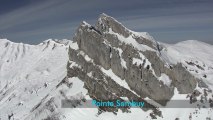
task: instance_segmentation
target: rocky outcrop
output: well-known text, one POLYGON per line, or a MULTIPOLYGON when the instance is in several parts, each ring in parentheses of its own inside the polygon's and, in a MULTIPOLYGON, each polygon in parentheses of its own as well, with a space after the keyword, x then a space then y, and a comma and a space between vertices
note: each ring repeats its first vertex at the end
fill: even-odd
MULTIPOLYGON (((87 88, 90 96, 95 99, 101 100, 116 99, 121 99, 121 97, 126 97, 130 99, 141 99, 147 97, 154 100, 163 105, 170 100, 174 93, 174 88, 176 87, 180 93, 188 93, 192 92, 195 88, 197 83, 197 79, 193 76, 186 70, 182 64, 170 65, 166 64, 162 59, 160 55, 160 50, 163 48, 156 41, 149 39, 145 36, 136 33, 128 29, 112 17, 102 14, 98 20, 96 26, 92 26, 85 22, 82 22, 77 31, 73 40, 77 42, 78 48, 73 48, 70 45, 69 52, 69 61, 67 66, 68 72, 68 77, 72 77, 76 76, 83 80, 85 84, 85 88, 87 88), (168 84, 161 80, 162 74, 164 74, 171 80, 171 84, 168 84), (119 79, 121 83, 126 83, 128 88, 124 87, 122 84, 118 83, 119 79), (107 71, 112 71, 110 75, 105 72, 107 71)), ((153 105, 149 104, 151 108, 155 107, 153 105)))

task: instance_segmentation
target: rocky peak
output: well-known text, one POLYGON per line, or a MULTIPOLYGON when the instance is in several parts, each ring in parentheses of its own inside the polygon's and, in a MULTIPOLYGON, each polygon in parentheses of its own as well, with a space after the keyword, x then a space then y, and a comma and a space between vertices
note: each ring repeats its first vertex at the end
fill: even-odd
MULTIPOLYGON (((167 64, 159 54, 159 51, 163 48, 147 33, 140 33, 132 31, 123 26, 122 24, 113 18, 105 14, 101 14, 95 27, 83 21, 77 30, 77 31, 74 37, 75 44, 79 47, 70 46, 69 53, 69 61, 67 66, 68 72, 68 77, 78 77, 85 83, 85 87, 89 92, 90 97, 100 100, 113 99, 111 98, 121 99, 121 97, 126 97, 130 100, 134 99, 149 98, 163 105, 165 105, 173 96, 175 87, 180 93, 187 94, 192 92, 196 87, 198 79, 188 72, 184 66, 180 63, 176 64, 167 64)), ((151 103, 150 106, 154 106, 151 103)))
POLYGON ((125 38, 129 37, 130 33, 131 35, 130 31, 119 22, 115 19, 103 13, 104 14, 101 14, 96 25, 96 26, 100 31, 105 32, 109 32, 111 30, 114 32, 119 34, 125 37, 125 38))

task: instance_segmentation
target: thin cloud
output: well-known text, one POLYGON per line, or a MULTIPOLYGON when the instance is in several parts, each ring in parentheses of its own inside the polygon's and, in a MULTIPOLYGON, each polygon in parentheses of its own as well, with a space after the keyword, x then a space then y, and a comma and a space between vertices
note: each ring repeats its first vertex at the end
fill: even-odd
POLYGON ((213 15, 212 0, 157 0, 142 0, 126 1, 118 0, 111 2, 107 0, 92 0, 88 1, 82 0, 45 0, 37 3, 35 2, 26 5, 7 13, 0 15, 0 36, 6 37, 14 41, 20 42, 21 41, 26 41, 30 43, 30 40, 35 41, 33 43, 38 43, 42 41, 47 38, 54 37, 60 38, 64 38, 68 36, 72 36, 81 21, 84 20, 88 21, 93 24, 94 24, 99 14, 103 12, 112 16, 116 18, 120 21, 126 26, 131 29, 139 31, 145 31, 153 33, 154 37, 160 37, 159 40, 165 39, 167 41, 177 42, 177 40, 170 40, 171 38, 169 32, 174 32, 173 37, 182 40, 189 38, 189 36, 197 36, 196 32, 200 31, 200 37, 194 37, 204 41, 210 38, 212 34, 205 34, 205 32, 208 33, 213 30, 213 25, 211 24, 213 20, 213 15), (190 33, 187 38, 187 35, 179 36, 182 30, 190 33), (161 33, 164 35, 159 35, 161 33))

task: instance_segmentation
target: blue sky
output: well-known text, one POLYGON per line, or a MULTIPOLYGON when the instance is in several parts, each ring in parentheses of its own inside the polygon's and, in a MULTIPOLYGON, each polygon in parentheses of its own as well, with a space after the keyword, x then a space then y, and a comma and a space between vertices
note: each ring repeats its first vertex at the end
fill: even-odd
POLYGON ((91 24, 95 24, 98 17, 101 13, 105 13, 115 18, 127 27, 135 31, 148 32, 158 41, 169 43, 174 43, 185 40, 193 39, 213 44, 213 0, 124 0, 54 0, 0 0, 0 38, 6 38, 12 41, 33 44, 37 44, 49 38, 58 39, 72 39, 74 33, 80 22, 84 20, 91 24))

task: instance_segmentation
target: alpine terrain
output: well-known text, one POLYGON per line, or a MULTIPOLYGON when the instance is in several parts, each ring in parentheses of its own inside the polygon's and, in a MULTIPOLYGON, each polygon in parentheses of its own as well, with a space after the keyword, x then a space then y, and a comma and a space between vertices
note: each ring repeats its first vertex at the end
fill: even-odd
POLYGON ((135 32, 130 30, 115 19, 105 14, 101 14, 95 26, 93 26, 84 21, 79 26, 72 40, 57 40, 49 39, 37 45, 31 45, 20 43, 14 43, 6 39, 0 39, 0 120, 99 120, 134 120, 157 119, 167 120, 206 119, 208 120, 213 119, 213 96, 212 92, 213 88, 213 46, 205 43, 194 40, 189 40, 175 44, 167 44, 156 41, 152 36, 145 32, 135 32), (93 99, 99 101, 115 100, 126 101, 133 101, 131 100, 143 101, 145 106, 140 108, 126 107, 99 107, 88 104, 93 99), (61 104, 63 100, 70 101, 69 106, 61 104))

